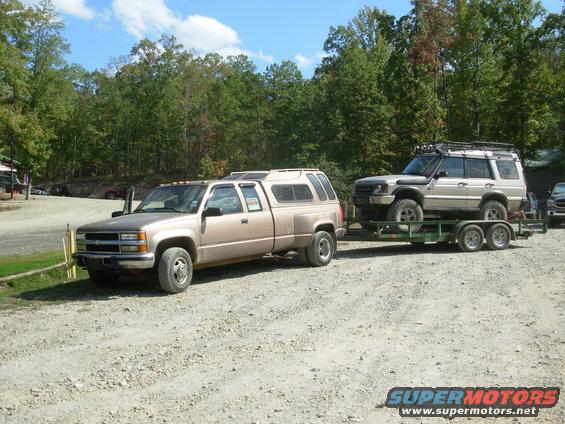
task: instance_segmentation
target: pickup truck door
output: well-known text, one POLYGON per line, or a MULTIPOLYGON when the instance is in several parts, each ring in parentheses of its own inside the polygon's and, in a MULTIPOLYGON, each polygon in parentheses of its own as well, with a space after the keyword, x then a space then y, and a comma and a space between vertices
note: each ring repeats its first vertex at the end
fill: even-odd
POLYGON ((466 209, 467 203, 468 182, 465 177, 464 168, 464 157, 444 157, 437 171, 438 172, 447 171, 447 177, 442 177, 432 180, 431 184, 432 194, 432 204, 431 208, 435 210, 456 209, 466 209))
POLYGON ((200 252, 201 258, 201 262, 212 262, 226 259, 235 258, 247 255, 245 251, 245 246, 248 242, 249 236, 249 227, 247 218, 247 214, 244 210, 239 192, 233 184, 220 184, 212 187, 206 203, 204 204, 203 211, 210 207, 218 207, 222 212, 222 216, 211 216, 203 217, 200 222, 201 248, 200 252))
POLYGON ((250 236, 248 244, 247 242, 245 248, 249 255, 264 254, 271 252, 274 246, 274 222, 267 198, 262 188, 256 183, 240 183, 239 187, 243 195, 246 210, 250 236))

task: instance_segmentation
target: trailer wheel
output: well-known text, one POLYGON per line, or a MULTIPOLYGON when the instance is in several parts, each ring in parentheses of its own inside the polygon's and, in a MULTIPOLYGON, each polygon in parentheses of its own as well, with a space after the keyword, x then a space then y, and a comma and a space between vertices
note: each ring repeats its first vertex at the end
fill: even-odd
MULTIPOLYGON (((390 221, 404 222, 409 221, 423 221, 424 217, 422 208, 417 202, 411 199, 401 199, 393 202, 388 209, 387 214, 387 220, 390 221)), ((396 225, 392 227, 398 231, 403 233, 408 232, 408 225, 396 225)), ((412 231, 417 232, 421 226, 412 225, 412 231)))
POLYGON ((486 236, 486 242, 489 248, 493 250, 502 250, 506 249, 509 245, 512 237, 510 230, 507 225, 499 223, 493 225, 488 228, 486 236))
POLYGON ((467 225, 459 232, 458 237, 458 245, 461 250, 465 252, 472 252, 479 251, 482 247, 484 243, 484 234, 482 230, 479 226, 475 225, 467 225))
POLYGON ((192 279, 193 269, 191 257, 185 249, 176 247, 172 247, 165 250, 160 258, 158 268, 158 276, 159 282, 163 290, 170 293, 179 293, 185 291, 191 283, 192 279))
POLYGON ((314 234, 312 241, 306 250, 307 255, 310 265, 316 267, 326 266, 332 259, 335 252, 335 242, 331 235, 325 231, 319 231, 314 234))

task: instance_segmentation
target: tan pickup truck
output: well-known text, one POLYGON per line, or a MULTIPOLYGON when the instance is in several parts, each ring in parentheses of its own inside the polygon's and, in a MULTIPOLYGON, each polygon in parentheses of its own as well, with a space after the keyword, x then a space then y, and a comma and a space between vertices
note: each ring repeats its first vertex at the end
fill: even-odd
POLYGON ((114 213, 112 218, 79 227, 76 232, 77 252, 74 257, 78 265, 88 270, 91 280, 96 284, 105 286, 114 284, 121 275, 150 272, 156 274, 162 288, 167 292, 176 293, 186 290, 191 282, 194 269, 259 258, 268 253, 282 254, 292 250, 297 252, 301 263, 312 266, 326 266, 335 254, 337 239, 342 235, 343 212, 336 195, 327 177, 317 169, 286 169, 251 173, 235 173, 222 180, 173 183, 155 188, 131 214, 114 213))

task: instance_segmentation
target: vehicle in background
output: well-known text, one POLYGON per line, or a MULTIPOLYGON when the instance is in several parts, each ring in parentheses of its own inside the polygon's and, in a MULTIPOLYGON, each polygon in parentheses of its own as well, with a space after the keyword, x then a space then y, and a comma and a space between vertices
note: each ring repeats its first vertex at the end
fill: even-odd
POLYGON ((527 218, 536 219, 541 213, 539 201, 536 195, 532 192, 527 192, 527 202, 522 210, 527 218))
MULTIPOLYGON (((448 143, 416 146, 417 155, 408 165, 400 175, 392 175, 368 177, 355 181, 352 202, 359 209, 362 220, 387 221, 424 221, 424 213, 445 218, 457 218, 471 216, 483 220, 506 220, 509 212, 519 211, 526 203, 526 184, 521 163, 516 150, 510 144, 496 143, 448 143)), ((407 231, 407 225, 398 225, 396 229, 402 232, 407 231)))
POLYGON ((30 192, 33 195, 48 195, 47 188, 41 185, 34 186, 32 185, 30 192))
POLYGON ((112 213, 113 218, 79 227, 76 231, 77 252, 73 255, 79 266, 86 268, 92 281, 99 285, 113 285, 123 274, 150 273, 156 275, 163 290, 172 293, 183 292, 191 283, 193 269, 255 259, 270 253, 281 255, 295 250, 302 265, 325 266, 330 262, 336 250, 337 240, 343 233, 343 212, 334 190, 324 173, 316 169, 271 170, 260 180, 249 179, 198 181, 167 184, 153 189, 132 213, 133 189, 128 192, 124 210, 112 213))
POLYGON ((0 194, 9 193, 12 188, 16 192, 21 192, 26 189, 26 185, 20 182, 20 181, 16 175, 12 175, 10 179, 10 175, 0 174, 0 194))
POLYGON ((69 190, 66 184, 53 184, 50 189, 50 195, 55 196, 59 196, 72 197, 72 195, 69 190))
POLYGON ((265 178, 271 171, 245 171, 243 172, 233 172, 229 175, 224 177, 223 180, 238 180, 242 179, 249 180, 261 180, 265 178))
POLYGON ((550 221, 550 226, 555 227, 559 226, 559 224, 565 221, 565 182, 559 182, 549 193, 549 197, 547 201, 547 209, 546 213, 550 221))
POLYGON ((119 199, 117 198, 125 199, 127 195, 128 190, 131 186, 128 184, 124 184, 120 186, 116 186, 106 187, 104 197, 107 199, 119 199))

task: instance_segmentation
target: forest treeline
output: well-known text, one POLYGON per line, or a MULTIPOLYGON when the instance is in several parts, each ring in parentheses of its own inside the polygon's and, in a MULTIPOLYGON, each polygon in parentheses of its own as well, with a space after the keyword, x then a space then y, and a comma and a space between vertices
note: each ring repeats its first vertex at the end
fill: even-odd
POLYGON ((224 58, 216 54, 199 55, 187 50, 168 34, 155 41, 144 39, 135 44, 127 56, 112 60, 105 69, 90 72, 64 59, 70 47, 62 35, 63 23, 48 0, 30 8, 16 0, 0 0, 0 154, 11 155, 28 167, 35 179, 62 180, 111 175, 121 178, 150 174, 156 177, 186 179, 215 177, 230 171, 318 165, 329 173, 337 184, 344 188, 356 177, 397 171, 411 154, 414 145, 439 140, 465 141, 483 140, 515 143, 525 157, 532 157, 536 148, 563 146, 565 79, 563 57, 564 14, 547 14, 538 0, 414 0, 410 14, 398 18, 374 7, 365 7, 346 24, 330 28, 323 49, 326 56, 310 78, 305 78, 295 63, 288 61, 272 64, 262 73, 247 56, 224 58))

